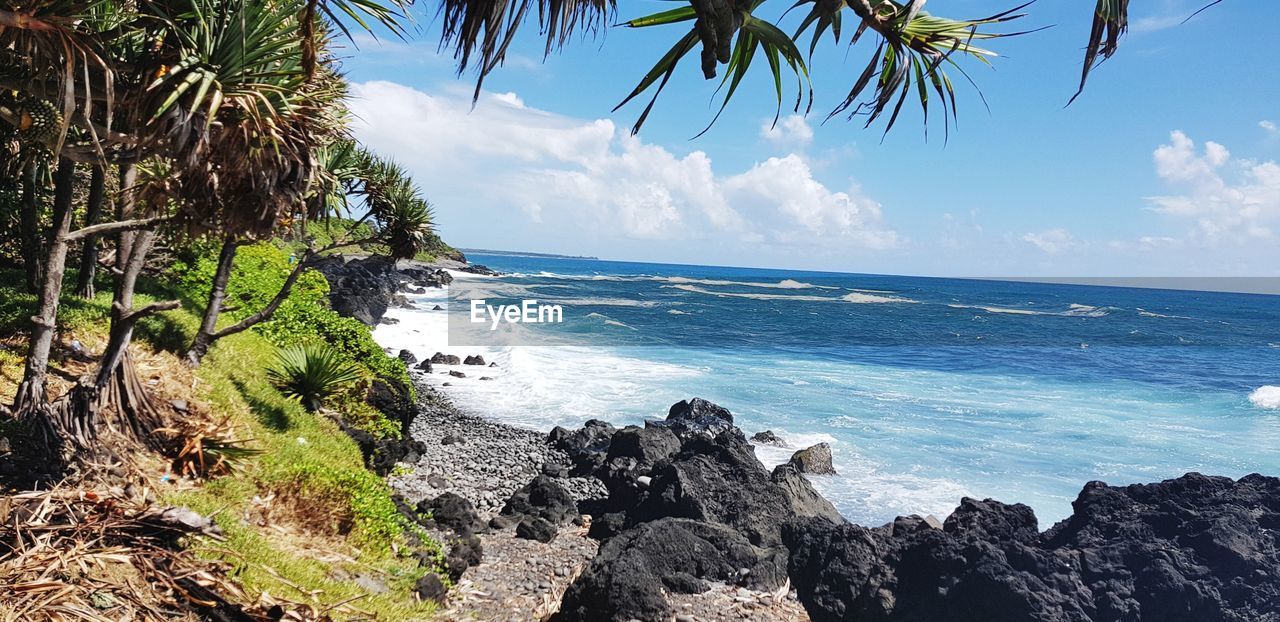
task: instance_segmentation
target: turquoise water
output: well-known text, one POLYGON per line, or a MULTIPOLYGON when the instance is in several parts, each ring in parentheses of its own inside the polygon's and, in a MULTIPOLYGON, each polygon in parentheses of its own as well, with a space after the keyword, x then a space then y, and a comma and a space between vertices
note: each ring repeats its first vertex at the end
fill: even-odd
MULTIPOLYGON (((622 425, 660 416, 677 400, 699 395, 730 408, 747 434, 770 428, 797 448, 819 441, 831 442, 840 476, 814 478, 816 486, 852 521, 876 525, 906 513, 947 515, 964 495, 1031 504, 1045 526, 1070 514, 1070 503, 1085 481, 1099 479, 1114 484, 1153 481, 1194 471, 1238 477, 1251 472, 1280 473, 1280 396, 1265 387, 1280 384, 1280 297, 1142 289, 799 272, 478 255, 470 258, 505 273, 499 279, 465 277, 450 288, 449 312, 428 311, 445 300, 438 292, 416 297, 417 309, 393 311, 400 324, 377 329, 384 346, 410 348, 421 357, 438 350, 461 355, 479 353, 500 365, 464 379, 433 376, 462 406, 511 423, 542 429, 600 418, 622 425), (563 306, 564 323, 463 332, 468 299, 479 296, 493 304, 527 298, 563 306)), ((756 453, 766 462, 782 462, 793 451, 759 447, 756 453)))

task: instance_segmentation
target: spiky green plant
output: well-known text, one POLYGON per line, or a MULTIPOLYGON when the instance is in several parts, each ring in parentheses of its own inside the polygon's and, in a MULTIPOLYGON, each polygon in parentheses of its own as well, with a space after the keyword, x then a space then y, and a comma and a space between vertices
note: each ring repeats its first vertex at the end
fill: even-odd
POLYGON ((327 399, 363 378, 359 367, 343 358, 339 352, 326 344, 313 342, 283 348, 278 352, 276 364, 267 371, 268 380, 287 397, 298 400, 307 410, 314 412, 323 408, 327 399))

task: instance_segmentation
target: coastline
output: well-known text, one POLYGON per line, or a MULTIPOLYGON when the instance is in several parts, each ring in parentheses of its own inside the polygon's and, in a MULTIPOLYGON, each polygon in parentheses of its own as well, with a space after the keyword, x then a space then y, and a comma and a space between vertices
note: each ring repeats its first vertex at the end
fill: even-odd
MULTIPOLYGON (((585 620, 709 620, 1096 619, 1266 619, 1280 601, 1280 544, 1266 526, 1279 520, 1280 479, 1251 475, 1236 480, 1193 473, 1154 484, 1112 487, 1097 481, 1083 485, 1072 515, 1054 525, 1041 525, 1029 506, 965 498, 944 519, 906 515, 874 528, 851 523, 817 492, 797 461, 768 470, 728 410, 700 399, 677 402, 664 419, 647 417, 621 428, 594 419, 576 430, 537 431, 497 421, 499 414, 459 410, 447 395, 448 381, 430 382, 416 370, 421 412, 411 431, 424 448, 411 473, 392 476, 392 485, 442 530, 441 542, 476 552, 458 574, 448 611, 462 619, 544 619, 562 622, 585 620), (1167 558, 1175 561, 1158 583, 1143 577, 1167 558), (450 508, 451 494, 466 499, 460 522, 450 508), (1241 566, 1255 569, 1243 583, 1236 577, 1241 566)), ((470 369, 440 353, 423 366, 435 377, 470 369)))

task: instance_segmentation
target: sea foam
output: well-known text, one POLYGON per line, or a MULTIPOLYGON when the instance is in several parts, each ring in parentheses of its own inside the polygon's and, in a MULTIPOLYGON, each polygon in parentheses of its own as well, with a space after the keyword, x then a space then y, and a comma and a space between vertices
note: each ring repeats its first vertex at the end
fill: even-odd
POLYGON ((1254 390, 1249 396, 1249 401, 1257 407, 1271 409, 1280 409, 1280 386, 1267 385, 1254 390))

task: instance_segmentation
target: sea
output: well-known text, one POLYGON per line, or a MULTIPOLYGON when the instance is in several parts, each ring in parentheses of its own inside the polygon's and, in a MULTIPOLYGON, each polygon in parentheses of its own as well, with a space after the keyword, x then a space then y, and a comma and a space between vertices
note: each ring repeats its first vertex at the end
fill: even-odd
POLYGON ((408 349, 422 360, 434 354, 479 355, 496 366, 457 366, 465 378, 450 376, 442 365, 427 377, 464 410, 506 423, 541 430, 599 419, 621 426, 664 417, 673 402, 698 396, 727 407, 746 435, 770 429, 788 444, 786 448, 758 445, 755 454, 768 466, 786 461, 793 451, 822 441, 831 444, 837 476, 811 476, 814 485, 851 522, 875 526, 910 513, 945 518, 965 496, 1028 504, 1044 528, 1068 516, 1082 485, 1094 479, 1117 485, 1158 481, 1191 472, 1237 477, 1256 472, 1280 476, 1280 296, 1171 289, 1177 281, 1152 281, 1145 286, 1077 285, 984 279, 952 279, 641 263, 472 253, 468 259, 498 271, 498 277, 457 272, 450 287, 406 295, 411 307, 392 309, 374 337, 390 350, 408 349), (484 305, 530 305, 546 322, 494 322, 484 305))

